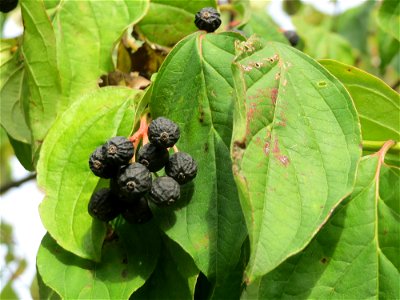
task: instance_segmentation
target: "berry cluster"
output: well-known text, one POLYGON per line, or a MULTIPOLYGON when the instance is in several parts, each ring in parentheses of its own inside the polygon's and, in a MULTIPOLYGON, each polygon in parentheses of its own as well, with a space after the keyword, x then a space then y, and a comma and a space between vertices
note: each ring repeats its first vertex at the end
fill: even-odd
POLYGON ((130 223, 142 223, 152 219, 152 214, 148 204, 148 200, 159 206, 167 206, 176 202, 180 197, 180 186, 192 180, 197 175, 197 164, 189 154, 182 152, 176 152, 170 156, 169 148, 174 147, 180 136, 180 131, 178 125, 166 118, 160 117, 151 122, 147 129, 147 123, 141 122, 141 131, 145 126, 147 130, 143 135, 143 141, 150 142, 145 144, 135 153, 138 143, 134 134, 130 139, 118 136, 112 138, 94 150, 89 159, 89 167, 96 176, 103 178, 110 179, 110 186, 99 190, 92 195, 88 208, 89 214, 93 217, 106 222, 112 220, 120 214, 130 223), (152 172, 160 171, 164 167, 166 175, 157 177, 153 180, 152 172))

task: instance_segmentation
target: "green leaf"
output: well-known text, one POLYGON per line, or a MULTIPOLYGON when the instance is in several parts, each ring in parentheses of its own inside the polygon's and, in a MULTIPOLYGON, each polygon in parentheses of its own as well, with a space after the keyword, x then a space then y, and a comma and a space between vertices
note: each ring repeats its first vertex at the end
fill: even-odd
POLYGON ((30 141, 30 131, 26 123, 23 111, 22 100, 24 96, 24 85, 26 85, 24 78, 25 73, 23 64, 20 58, 20 52, 18 51, 10 58, 2 60, 0 68, 0 99, 1 97, 0 122, 1 124, 10 136, 17 140, 25 143, 30 141))
POLYGON ((289 44, 288 41, 279 28, 273 21, 269 15, 264 11, 259 12, 255 11, 252 11, 250 20, 243 26, 239 27, 240 30, 242 30, 249 35, 255 34, 260 37, 268 41, 277 41, 285 44, 289 44))
MULTIPOLYGON (((44 284, 43 280, 40 274, 37 272, 36 276, 38 292, 39 296, 38 299, 43 300, 59 300, 61 299, 59 295, 53 290, 51 288, 44 284)), ((32 286, 31 289, 32 290, 32 286)), ((32 291, 31 292, 32 295, 32 291)))
POLYGON ((167 238, 164 238, 160 253, 159 261, 151 277, 147 280, 145 285, 132 295, 131 299, 137 300, 142 299, 177 299, 182 300, 189 299, 193 299, 194 295, 194 289, 197 277, 199 272, 190 256, 177 244, 167 238))
POLYGON ((21 8, 24 25, 24 34, 23 38, 22 51, 29 89, 29 95, 26 99, 24 105, 27 109, 26 112, 28 124, 32 131, 34 153, 41 144, 48 130, 57 116, 61 94, 60 83, 60 75, 57 68, 57 63, 56 42, 52 26, 46 12, 43 2, 27 1, 21 1, 21 8))
POLYGON ((384 141, 391 139, 400 140, 400 96, 384 82, 380 79, 362 70, 352 66, 343 64, 332 60, 323 60, 319 62, 332 74, 342 82, 352 97, 356 107, 360 120, 363 140, 384 141))
POLYGON ((82 259, 68 252, 57 244, 48 233, 43 239, 37 257, 37 268, 45 284, 56 291, 64 299, 128 299, 133 292, 142 286, 155 268, 160 249, 160 239, 157 227, 151 224, 133 226, 126 223, 115 228, 117 236, 105 241, 102 250, 102 260, 98 263, 82 259))
POLYGON ((183 38, 194 31, 198 30, 194 23, 194 17, 196 13, 204 7, 216 7, 216 0, 188 0, 184 1, 170 0, 153 0, 150 4, 150 8, 147 14, 136 26, 139 33, 143 35, 150 42, 165 46, 171 47, 183 38))
POLYGON ((233 92, 233 80, 230 67, 234 56, 234 42, 243 38, 235 33, 216 34, 208 34, 197 32, 178 43, 165 60, 155 80, 150 105, 152 117, 165 116, 178 123, 182 134, 177 145, 179 149, 192 155, 198 164, 198 173, 193 183, 183 186, 181 192, 182 205, 176 210, 169 213, 159 214, 162 229, 186 251, 192 256, 198 268, 211 280, 219 280, 225 277, 238 262, 242 243, 246 235, 246 231, 234 182, 229 154, 229 146, 232 132, 233 92))
POLYGON ((240 54, 235 61, 234 70, 237 97, 234 122, 234 132, 232 150, 233 168, 250 237, 251 249, 250 261, 246 273, 248 282, 269 272, 288 257, 303 249, 326 221, 332 209, 351 191, 361 150, 359 146, 361 142, 357 115, 350 97, 342 85, 320 65, 310 58, 292 47, 273 42, 261 46, 258 40, 251 39, 236 46, 240 54))
POLYGON ((368 157, 364 157, 360 164, 357 175, 356 185, 349 201, 339 209, 311 243, 303 252, 289 259, 273 271, 262 278, 257 284, 248 288, 248 299, 385 299, 399 299, 400 261, 398 254, 400 246, 400 231, 398 226, 400 221, 399 192, 400 173, 398 168, 390 168, 382 163, 385 150, 368 157))
POLYGON ((386 67, 392 62, 395 56, 399 54, 400 46, 400 41, 395 39, 381 30, 378 30, 377 37, 378 41, 377 41, 379 53, 380 60, 380 64, 379 67, 382 74, 386 73, 385 72, 386 67))
POLYGON ((73 253, 84 258, 99 260, 101 248, 105 232, 104 224, 91 218, 87 211, 87 206, 92 193, 100 179, 89 170, 88 159, 93 150, 110 138, 117 135, 128 136, 132 127, 135 110, 134 102, 143 94, 139 91, 120 87, 109 87, 100 89, 81 98, 64 113, 59 117, 50 131, 42 147, 41 155, 38 164, 38 183, 46 191, 46 196, 40 207, 40 214, 45 227, 60 246, 73 253))
POLYGON ((148 8, 149 4, 148 0, 123 1, 113 0, 107 1, 66 1, 62 3, 53 22, 57 45, 59 70, 60 68, 62 91, 64 96, 63 101, 63 109, 69 106, 79 96, 98 87, 98 80, 101 75, 114 70, 114 66, 112 60, 112 53, 116 43, 121 36, 124 30, 131 24, 137 23, 145 14, 148 8))
POLYGON ((378 25, 385 31, 391 35, 398 40, 400 40, 400 34, 399 30, 400 26, 400 2, 393 0, 383 0, 380 8, 378 12, 378 25))

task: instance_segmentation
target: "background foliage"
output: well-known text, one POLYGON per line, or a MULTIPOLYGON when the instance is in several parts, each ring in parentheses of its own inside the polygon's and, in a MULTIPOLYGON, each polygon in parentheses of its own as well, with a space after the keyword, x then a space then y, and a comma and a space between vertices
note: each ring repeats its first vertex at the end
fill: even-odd
MULTIPOLYGON (((41 299, 57 298, 76 299, 188 299, 374 298, 400 299, 399 222, 400 109, 399 86, 399 4, 395 1, 366 1, 361 5, 338 15, 326 15, 299 1, 284 1, 283 6, 295 24, 301 42, 292 48, 281 30, 264 11, 266 1, 249 2, 238 0, 219 5, 213 0, 189 1, 156 0, 116 1, 36 1, 20 0, 24 28, 23 37, 2 40, 0 49, 1 143, 1 185, 10 181, 8 159, 14 152, 25 169, 37 172, 37 183, 47 193, 40 207, 40 216, 47 231, 37 255, 38 287, 41 299), (152 208, 155 217, 147 225, 130 225, 120 218, 108 224, 92 219, 86 211, 93 190, 108 184, 90 173, 87 161, 92 150, 114 135, 130 136, 137 128, 139 120, 146 108, 153 117, 166 116, 178 124, 183 134, 177 146, 195 157, 199 171, 195 180, 182 188, 181 204, 169 209, 152 208), (198 31, 193 22, 195 12, 206 6, 217 7, 221 13, 222 24, 215 34, 198 31)), ((11 229, 2 223, 1 239, 7 246, 7 262, 18 262, 17 277, 26 262, 12 254, 11 229)), ((11 287, 12 278, 3 288, 1 297, 16 297, 11 287)))

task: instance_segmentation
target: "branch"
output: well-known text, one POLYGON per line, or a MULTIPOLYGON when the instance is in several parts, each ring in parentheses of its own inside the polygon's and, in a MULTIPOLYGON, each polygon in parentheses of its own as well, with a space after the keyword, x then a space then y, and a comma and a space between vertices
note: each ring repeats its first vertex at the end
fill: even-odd
POLYGON ((0 187, 0 195, 4 194, 5 193, 9 190, 15 187, 17 187, 27 182, 36 178, 36 173, 32 173, 21 179, 16 181, 9 182, 5 184, 0 187))

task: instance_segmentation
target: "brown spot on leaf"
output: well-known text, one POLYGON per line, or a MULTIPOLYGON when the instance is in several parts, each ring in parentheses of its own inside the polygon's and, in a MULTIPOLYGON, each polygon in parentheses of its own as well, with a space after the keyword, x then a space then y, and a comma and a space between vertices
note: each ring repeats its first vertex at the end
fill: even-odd
POLYGON ((207 153, 209 149, 209 147, 208 143, 204 143, 204 152, 206 152, 207 153))
POLYGON ((237 147, 241 149, 246 149, 246 140, 245 138, 240 141, 237 140, 233 142, 234 147, 237 147))
POLYGON ((328 258, 324 257, 319 261, 323 264, 326 264, 328 262, 328 258))
POLYGON ((270 143, 268 142, 266 142, 264 146, 264 154, 268 156, 270 152, 270 143))
POLYGON ((271 91, 270 95, 272 104, 275 105, 276 105, 277 98, 278 94, 278 89, 276 88, 272 88, 271 91))
POLYGON ((280 162, 286 167, 290 162, 288 157, 284 155, 278 155, 277 157, 280 162))

